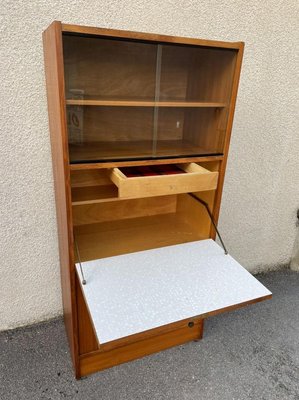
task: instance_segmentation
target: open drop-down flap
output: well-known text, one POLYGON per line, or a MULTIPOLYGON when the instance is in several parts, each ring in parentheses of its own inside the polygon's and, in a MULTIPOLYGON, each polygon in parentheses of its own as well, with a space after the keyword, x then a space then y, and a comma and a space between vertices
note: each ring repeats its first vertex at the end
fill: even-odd
MULTIPOLYGON (((109 342, 176 322, 190 318, 199 317, 203 318, 269 298, 272 293, 267 289, 245 269, 229 255, 225 255, 223 249, 212 239, 203 240, 95 260, 82 263, 86 284, 81 286, 97 337, 100 344, 109 342)), ((80 265, 76 263, 76 269, 81 283, 80 265)))

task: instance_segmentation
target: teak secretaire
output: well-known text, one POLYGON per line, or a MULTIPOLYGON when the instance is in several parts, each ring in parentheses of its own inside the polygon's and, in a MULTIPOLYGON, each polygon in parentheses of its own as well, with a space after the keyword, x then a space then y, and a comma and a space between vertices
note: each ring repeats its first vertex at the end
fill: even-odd
POLYGON ((53 22, 43 34, 49 117, 55 186, 65 324, 77 378, 155 352, 202 337, 204 318, 271 297, 271 293, 234 260, 227 252, 214 241, 216 230, 243 52, 243 42, 232 43, 69 25, 53 22))

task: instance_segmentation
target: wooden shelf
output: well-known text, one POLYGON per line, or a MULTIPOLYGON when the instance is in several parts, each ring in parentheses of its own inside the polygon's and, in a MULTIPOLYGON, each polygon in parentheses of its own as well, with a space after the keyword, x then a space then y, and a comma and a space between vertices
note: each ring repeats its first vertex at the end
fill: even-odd
POLYGON ((157 142, 156 151, 153 155, 152 141, 148 140, 143 141, 129 141, 99 142, 86 142, 78 145, 70 144, 69 148, 70 156, 70 162, 99 161, 118 159, 134 159, 157 157, 180 157, 196 155, 209 155, 210 152, 185 140, 162 140, 157 142))
MULTIPOLYGON (((75 164, 69 164, 69 170, 74 171, 103 170, 109 168, 120 167, 149 165, 149 160, 136 160, 109 161, 86 163, 82 162, 75 164)), ((223 161, 223 155, 214 155, 198 156, 194 156, 185 156, 178 158, 169 158, 164 159, 162 158, 154 159, 150 159, 150 163, 151 165, 168 164, 176 164, 179 162, 204 162, 223 161)))
POLYGON ((151 216, 119 220, 74 227, 74 232, 80 253, 81 261, 86 261, 134 252, 156 248, 203 239, 196 228, 187 223, 183 217, 179 216, 175 213, 170 213, 151 216))
POLYGON ((207 102, 185 101, 159 101, 133 100, 116 100, 94 99, 67 99, 66 102, 67 105, 90 106, 128 107, 171 107, 194 108, 203 108, 207 107, 218 108, 223 108, 227 106, 226 103, 218 102, 207 102))

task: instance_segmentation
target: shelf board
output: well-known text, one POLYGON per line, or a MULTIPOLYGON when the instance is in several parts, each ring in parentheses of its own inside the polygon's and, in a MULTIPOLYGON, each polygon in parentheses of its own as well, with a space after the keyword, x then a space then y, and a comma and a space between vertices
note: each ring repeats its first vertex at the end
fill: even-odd
POLYGON ((116 167, 135 166, 147 165, 172 164, 191 162, 204 162, 219 161, 223 160, 223 155, 217 154, 219 155, 194 156, 187 156, 168 158, 160 158, 154 159, 150 158, 146 159, 126 160, 113 161, 113 160, 89 162, 82 162, 69 165, 70 170, 73 171, 91 170, 112 168, 116 167))
MULTIPOLYGON (((173 323, 199 317, 205 317, 263 300, 271 297, 271 292, 267 289, 237 262, 230 255, 225 255, 223 249, 216 244, 212 239, 208 239, 150 250, 90 261, 81 263, 87 284, 81 286, 99 343, 103 344, 173 323)), ((80 266, 76 264, 77 273, 81 282, 80 266)), ((103 248, 103 244, 99 239, 98 245, 103 248)), ((118 240, 123 240, 120 234, 118 240)))
POLYGON ((157 142, 156 150, 153 154, 152 141, 148 140, 149 141, 138 141, 88 142, 81 144, 70 144, 69 149, 70 159, 71 163, 76 162, 101 161, 117 159, 135 159, 150 158, 154 156, 157 158, 162 157, 177 157, 207 155, 211 153, 205 149, 195 145, 187 141, 179 140, 161 140, 157 142))
POLYGON ((223 108, 227 106, 227 104, 222 102, 208 102, 186 101, 165 101, 143 100, 118 100, 96 99, 66 99, 66 105, 88 106, 98 106, 121 107, 167 107, 190 108, 210 108, 208 107, 217 108, 223 108))

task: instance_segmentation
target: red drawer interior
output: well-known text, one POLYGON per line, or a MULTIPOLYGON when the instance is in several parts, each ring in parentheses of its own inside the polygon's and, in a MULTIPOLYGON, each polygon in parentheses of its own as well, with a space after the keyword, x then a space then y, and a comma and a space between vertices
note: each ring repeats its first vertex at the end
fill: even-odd
POLYGON ((152 166, 143 166, 125 167, 119 168, 122 173, 128 178, 133 177, 151 176, 181 174, 185 172, 177 166, 175 165, 154 165, 152 166))

